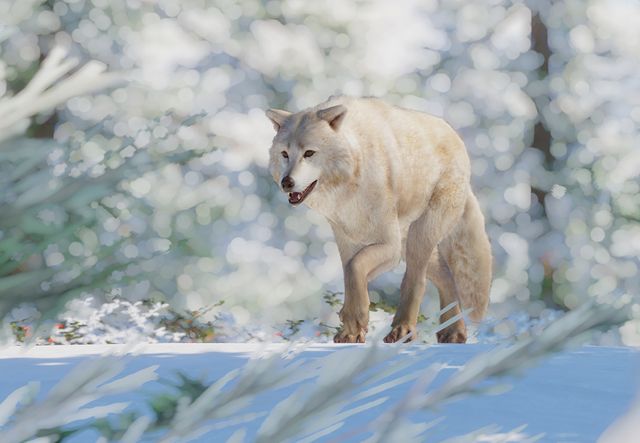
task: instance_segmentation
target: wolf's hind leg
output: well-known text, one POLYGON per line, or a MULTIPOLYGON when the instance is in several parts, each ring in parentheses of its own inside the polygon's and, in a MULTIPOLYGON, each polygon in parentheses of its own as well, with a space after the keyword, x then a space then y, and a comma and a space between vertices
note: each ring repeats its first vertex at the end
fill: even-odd
MULTIPOLYGON (((437 288, 440 302, 440 309, 443 309, 452 303, 456 302, 458 304, 440 316, 440 325, 461 313, 460 303, 453 276, 438 248, 432 255, 428 268, 427 278, 432 281, 437 288)), ((440 330, 436 335, 439 343, 465 343, 467 338, 466 331, 466 327, 463 319, 459 319, 444 329, 440 330)))
POLYGON ((438 248, 450 270, 461 302, 464 309, 471 308, 469 316, 472 320, 479 321, 483 318, 489 303, 489 295, 491 283, 492 265, 491 247, 485 230, 484 219, 475 196, 469 190, 469 195, 462 218, 450 234, 439 244, 438 248))
POLYGON ((401 339, 409 333, 414 333, 408 340, 415 339, 416 324, 421 302, 426 288, 427 270, 431 255, 438 244, 450 231, 460 218, 464 209, 466 197, 466 184, 461 178, 451 174, 437 186, 432 195, 427 208, 423 215, 410 225, 407 237, 406 248, 406 271, 401 284, 401 296, 400 303, 392 323, 392 331, 385 337, 384 342, 395 342, 401 339))

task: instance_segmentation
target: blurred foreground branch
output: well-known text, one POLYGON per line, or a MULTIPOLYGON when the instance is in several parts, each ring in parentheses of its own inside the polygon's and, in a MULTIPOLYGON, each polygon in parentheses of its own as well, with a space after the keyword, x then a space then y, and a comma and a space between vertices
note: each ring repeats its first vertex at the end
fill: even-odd
POLYGON ((626 302, 622 301, 612 304, 588 303, 568 313, 548 326, 538 337, 531 337, 506 347, 500 347, 492 351, 482 354, 468 362, 461 370, 451 377, 440 388, 430 391, 425 390, 434 377, 428 373, 417 384, 397 406, 378 420, 377 432, 372 442, 395 441, 422 441, 416 436, 404 435, 404 431, 400 425, 403 421, 403 417, 418 410, 435 410, 442 404, 465 395, 490 392, 489 387, 478 388, 479 384, 486 380, 521 374, 525 369, 529 368, 543 359, 575 342, 591 331, 602 328, 609 329, 629 320, 631 313, 626 302))
POLYGON ((124 368, 124 363, 116 357, 104 357, 79 364, 71 373, 50 390, 44 399, 37 401, 35 399, 39 389, 37 381, 13 391, 0 405, 0 429, 3 443, 19 443, 35 436, 41 431, 88 419, 96 419, 115 413, 121 413, 129 403, 120 402, 85 408, 86 405, 104 397, 130 392, 141 387, 144 383, 156 379, 155 367, 149 367, 132 374, 113 380, 124 368))
POLYGON ((53 48, 43 62, 40 68, 25 88, 13 97, 0 97, 0 143, 23 132, 28 127, 30 117, 64 103, 70 98, 99 90, 120 83, 124 78, 122 73, 110 72, 105 72, 106 67, 103 63, 93 60, 85 64, 66 78, 62 78, 78 65, 79 61, 75 59, 66 58, 67 54, 66 50, 59 46, 53 48))

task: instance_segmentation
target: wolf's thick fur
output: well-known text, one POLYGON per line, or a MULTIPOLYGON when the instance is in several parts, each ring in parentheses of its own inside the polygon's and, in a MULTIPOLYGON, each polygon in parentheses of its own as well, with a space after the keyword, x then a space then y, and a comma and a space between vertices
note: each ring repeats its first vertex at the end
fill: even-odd
MULTIPOLYGON (((491 277, 491 252, 484 226, 484 219, 470 185, 470 162, 463 142, 453 129, 441 119, 421 112, 391 106, 378 99, 338 96, 314 107, 294 114, 273 109, 266 112, 277 131, 270 152, 270 170, 275 180, 288 195, 292 204, 304 202, 327 218, 333 230, 343 264, 346 300, 340 314, 343 325, 334 342, 364 342, 369 315, 368 281, 397 265, 402 258, 406 260, 406 272, 402 280, 400 304, 385 342, 394 342, 414 331, 428 277, 438 289, 441 308, 457 300, 466 308, 473 308, 470 315, 473 320, 481 320, 488 306, 491 277)), ((465 322, 459 320, 438 334, 439 342, 466 342, 465 322)), ((442 322, 461 312, 456 308, 443 315, 442 322)))

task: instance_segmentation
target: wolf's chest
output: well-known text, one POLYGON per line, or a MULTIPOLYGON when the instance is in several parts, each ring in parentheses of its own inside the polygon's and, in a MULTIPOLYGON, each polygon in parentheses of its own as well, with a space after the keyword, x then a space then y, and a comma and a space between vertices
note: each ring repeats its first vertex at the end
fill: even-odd
POLYGON ((331 223, 335 229, 340 230, 343 236, 351 242, 355 244, 368 245, 382 240, 389 224, 392 220, 371 211, 359 211, 352 207, 347 207, 336 213, 332 214, 331 223))

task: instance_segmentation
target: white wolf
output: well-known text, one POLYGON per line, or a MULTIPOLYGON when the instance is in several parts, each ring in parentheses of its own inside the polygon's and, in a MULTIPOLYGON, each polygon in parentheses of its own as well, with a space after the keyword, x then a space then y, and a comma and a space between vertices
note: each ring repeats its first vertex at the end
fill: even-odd
MULTIPOLYGON (((364 342, 369 316, 368 281, 396 266, 402 258, 406 260, 406 271, 401 284, 401 300, 385 342, 394 342, 414 332, 428 277, 438 289, 441 308, 457 300, 465 308, 472 308, 470 318, 481 320, 488 305, 491 280, 491 251, 479 205, 470 187, 470 162, 463 142, 453 129, 441 119, 427 114, 389 105, 378 99, 338 96, 312 108, 295 113, 273 109, 266 112, 277 132, 270 150, 270 172, 292 205, 305 204, 324 215, 332 227, 343 265, 345 290, 344 305, 339 315, 343 325, 333 341, 343 343, 364 342)), ((440 342, 466 342, 466 328, 462 319, 437 334, 440 342)), ((443 315, 440 321, 444 322, 461 311, 457 308, 443 315)))

